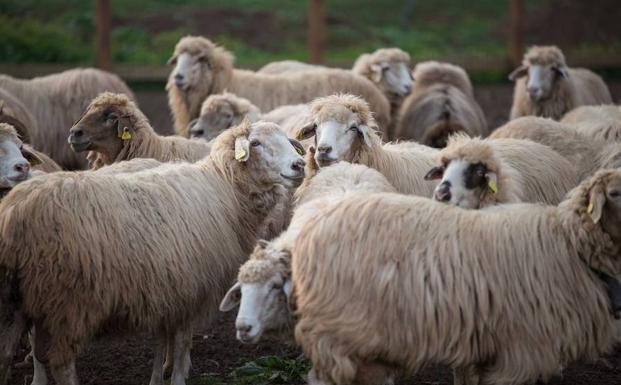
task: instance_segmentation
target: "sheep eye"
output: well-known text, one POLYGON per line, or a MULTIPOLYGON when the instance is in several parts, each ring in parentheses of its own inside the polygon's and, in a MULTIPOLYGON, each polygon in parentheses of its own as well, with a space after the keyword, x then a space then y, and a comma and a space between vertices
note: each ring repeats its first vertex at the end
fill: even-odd
POLYGON ((255 147, 260 145, 261 143, 257 140, 252 140, 250 144, 251 144, 251 146, 255 147))
POLYGON ((612 198, 618 198, 621 194, 618 190, 614 190, 610 192, 609 195, 612 198))
POLYGON ((278 290, 282 289, 283 285, 282 284, 278 284, 276 283, 272 285, 272 290, 278 290))
POLYGON ((349 129, 355 131, 358 129, 357 125, 353 124, 354 125, 351 125, 349 129))

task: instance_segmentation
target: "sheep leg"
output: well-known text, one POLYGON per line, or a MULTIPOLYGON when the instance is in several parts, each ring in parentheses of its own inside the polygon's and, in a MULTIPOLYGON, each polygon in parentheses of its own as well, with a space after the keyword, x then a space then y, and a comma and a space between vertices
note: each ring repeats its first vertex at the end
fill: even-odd
POLYGON ((164 361, 166 357, 167 351, 168 341, 166 336, 159 336, 157 343, 155 347, 154 358, 151 379, 149 385, 163 385, 164 381, 164 361))
POLYGON ((190 363, 191 332, 191 328, 182 328, 175 333, 174 358, 173 371, 171 379, 171 385, 185 385, 185 380, 188 374, 190 363))
POLYGON ((308 374, 308 385, 333 385, 320 379, 314 367, 311 369, 308 374))
POLYGON ((173 364, 174 359, 173 355, 174 349, 174 335, 169 334, 167 337, 166 354, 166 358, 163 366, 163 370, 164 378, 170 378, 172 374, 173 364))
MULTIPOLYGON (((72 361, 67 364, 56 366, 52 366, 52 374, 56 384, 61 385, 79 385, 79 382, 75 365, 75 361, 72 361)), ((36 359, 36 353, 35 356, 36 359)))
POLYGON ((29 337, 31 347, 32 351, 28 354, 32 354, 33 366, 34 372, 31 385, 47 385, 48 381, 45 365, 39 361, 34 353, 36 344, 36 329, 34 326, 31 330, 29 337))
POLYGON ((454 385, 480 385, 480 378, 479 374, 477 370, 474 366, 470 365, 468 366, 458 367, 453 369, 453 373, 454 385))

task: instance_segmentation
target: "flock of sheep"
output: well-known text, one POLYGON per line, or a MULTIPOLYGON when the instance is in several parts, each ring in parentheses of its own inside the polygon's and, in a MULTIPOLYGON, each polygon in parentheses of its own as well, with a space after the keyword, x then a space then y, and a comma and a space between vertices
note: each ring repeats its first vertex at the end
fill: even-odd
POLYGON ((350 71, 288 61, 272 63, 255 72, 233 68, 233 55, 204 37, 186 36, 179 41, 169 62, 173 68, 166 87, 177 136, 159 136, 139 108, 130 89, 115 75, 92 69, 77 69, 28 81, 0 75, 0 384, 6 384, 16 349, 27 333, 32 350, 33 385, 45 385, 50 373, 58 385, 78 385, 75 360, 94 338, 111 333, 151 333, 157 340, 150 384, 184 384, 189 375, 192 332, 205 326, 218 312, 239 308, 234 326, 240 342, 258 343, 265 333, 284 333, 299 343, 314 365, 307 378, 311 385, 386 384, 434 363, 452 367, 456 385, 519 384, 549 379, 572 361, 597 358, 610 351, 620 339, 621 288, 615 277, 621 275, 621 109, 614 105, 604 81, 589 70, 569 68, 559 48, 532 47, 510 77, 516 83, 510 122, 491 131, 465 71, 456 65, 432 61, 411 65, 409 55, 396 47, 360 56, 350 71))

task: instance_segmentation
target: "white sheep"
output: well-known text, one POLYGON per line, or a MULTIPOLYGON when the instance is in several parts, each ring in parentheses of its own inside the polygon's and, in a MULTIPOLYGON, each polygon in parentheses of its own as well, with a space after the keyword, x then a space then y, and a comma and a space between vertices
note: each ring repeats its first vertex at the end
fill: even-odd
POLYGON ((436 155, 437 165, 426 174, 427 179, 441 179, 434 192, 434 199, 464 208, 475 209, 503 203, 524 202, 537 202, 549 204, 558 204, 569 190, 577 185, 581 180, 575 167, 559 153, 546 146, 529 140, 511 139, 487 139, 473 138, 457 135, 450 138, 447 147, 436 155))
POLYGON ((400 110, 394 138, 415 140, 427 145, 439 148, 444 147, 449 136, 457 132, 463 132, 471 136, 485 136, 487 132, 487 123, 482 110, 474 98, 471 82, 466 72, 462 68, 452 64, 432 61, 418 63, 413 71, 414 85, 411 94, 404 100, 400 110))
MULTIPOLYGON (((302 226, 311 218, 331 209, 336 203, 348 196, 378 192, 396 192, 393 186, 378 172, 361 165, 355 165, 345 162, 340 162, 335 165, 322 169, 306 183, 296 190, 296 207, 289 226, 279 237, 269 242, 259 242, 248 261, 243 264, 239 271, 237 283, 228 291, 220 306, 220 311, 230 311, 239 304, 239 310, 235 323, 237 339, 245 343, 256 343, 267 332, 285 329, 291 331, 292 321, 292 314, 288 306, 291 286, 290 261, 291 250, 302 226)), ((312 158, 307 163, 312 164, 312 158)))
POLYGON ((527 116, 512 120, 497 129, 490 135, 490 139, 506 138, 527 139, 548 146, 569 160, 581 180, 591 175, 600 168, 616 168, 621 167, 621 143, 615 142, 607 142, 600 138, 587 137, 574 127, 551 119, 531 116, 527 116))
POLYGON ((7 75, 0 75, 0 86, 23 103, 34 117, 37 123, 30 131, 29 143, 41 151, 49 155, 53 160, 66 169, 83 169, 87 167, 87 161, 83 155, 74 153, 67 144, 66 140, 67 132, 82 115, 89 102, 99 94, 106 91, 123 93, 134 99, 132 92, 118 76, 96 69, 74 69, 51 75, 26 80, 13 78, 7 75))
POLYGON ((314 136, 317 144, 315 159, 321 168, 341 160, 365 165, 378 171, 401 193, 431 197, 436 183, 424 179, 426 174, 434 165, 434 155, 438 150, 414 143, 383 144, 377 133, 379 129, 365 101, 353 95, 341 94, 316 99, 312 102, 309 121, 299 130, 298 139, 307 139, 314 136))
POLYGON ((509 205, 481 210, 465 210, 422 198, 393 194, 375 194, 345 199, 332 210, 310 220, 302 229, 294 245, 292 256, 293 291, 299 319, 294 336, 314 365, 309 375, 309 385, 379 384, 396 372, 413 373, 429 365, 447 365, 455 369, 455 384, 521 384, 547 380, 572 361, 596 358, 612 349, 620 326, 614 317, 606 286, 599 273, 613 275, 621 273, 621 170, 602 170, 572 191, 558 207, 529 204, 509 205))
POLYGON ((104 165, 135 158, 152 158, 160 161, 183 160, 193 162, 201 159, 208 155, 211 147, 209 143, 202 141, 195 141, 177 136, 159 136, 150 125, 148 120, 131 99, 123 94, 103 93, 91 101, 84 114, 69 131, 68 141, 74 151, 78 152, 91 151, 88 157, 91 168, 96 169, 104 165))
MULTIPOLYGON (((114 174, 102 172, 60 173, 34 178, 15 187, 0 203, 0 269, 7 276, 0 283, 2 293, 7 286, 19 288, 19 303, 15 302, 15 296, 3 299, 0 310, 11 309, 0 330, 12 330, 1 334, 0 346, 13 349, 19 330, 5 328, 22 313, 34 322, 36 331, 34 351, 37 360, 48 363, 57 384, 78 384, 74 360, 96 333, 111 324, 123 330, 154 333, 159 337, 151 384, 161 384, 167 335, 175 336, 173 384, 185 384, 191 324, 212 315, 237 270, 256 242, 256 232, 280 196, 277 192, 283 186, 294 187, 302 182, 304 161, 276 125, 265 123, 250 124, 246 122, 218 137, 208 158, 196 163, 171 163, 139 172, 114 174), (19 275, 15 269, 19 259, 19 275)), ((8 369, 7 356, 2 356, 1 369, 8 369)))
POLYGON ((515 82, 511 119, 529 115, 546 117, 558 120, 567 112, 581 105, 587 105, 608 104, 612 103, 611 95, 602 78, 587 69, 579 68, 569 68, 566 63, 565 58, 561 50, 555 46, 533 46, 524 55, 523 63, 509 75, 509 79, 515 82))
POLYGON ((579 132, 588 138, 599 139, 607 141, 621 141, 621 107, 613 105, 602 105, 598 106, 584 106, 578 107, 568 112, 561 120, 561 122, 571 125, 579 132))
POLYGON ((390 121, 390 106, 388 101, 380 91, 367 79, 344 70, 332 69, 320 69, 307 72, 278 75, 267 75, 234 68, 232 54, 203 37, 186 36, 178 42, 170 62, 174 67, 167 82, 168 99, 175 121, 175 129, 177 133, 188 137, 187 126, 190 121, 198 117, 201 105, 207 96, 228 91, 249 100, 259 107, 261 111, 268 111, 283 105, 306 103, 319 96, 323 96, 338 92, 348 92, 359 95, 369 102, 377 118, 385 127, 390 121))

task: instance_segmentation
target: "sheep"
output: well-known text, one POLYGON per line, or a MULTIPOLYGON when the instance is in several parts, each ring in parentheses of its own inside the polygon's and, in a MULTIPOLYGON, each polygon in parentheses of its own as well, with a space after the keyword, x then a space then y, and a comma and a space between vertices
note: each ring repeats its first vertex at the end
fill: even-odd
POLYGON ((585 106, 577 107, 566 114, 560 121, 574 127, 582 134, 589 138, 600 139, 607 141, 621 141, 621 107, 613 105, 601 105, 599 106, 585 106))
POLYGON ((564 55, 557 46, 533 46, 525 53, 522 64, 509 75, 509 79, 515 82, 513 101, 510 115, 511 119, 528 115, 547 117, 558 121, 567 112, 579 106, 584 105, 611 104, 612 100, 610 93, 601 77, 586 69, 580 68, 569 68, 566 63, 564 55))
POLYGON ((451 64, 432 61, 428 61, 417 64, 413 72, 414 84, 411 94, 404 100, 399 113, 398 123, 394 137, 400 139, 412 139, 433 147, 440 148, 445 146, 449 135, 458 132, 464 132, 472 136, 485 136, 487 132, 487 123, 484 115, 480 107, 474 98, 471 82, 463 68, 451 64))
POLYGON ((37 125, 31 129, 29 143, 41 151, 49 155, 53 160, 66 169, 83 169, 87 167, 87 162, 84 156, 73 152, 66 143, 66 132, 81 116, 89 101, 104 91, 123 93, 134 99, 133 93, 118 76, 96 69, 88 68, 86 69, 74 69, 51 75, 25 80, 13 78, 7 75, 0 75, 0 86, 23 103, 36 119, 37 125))
POLYGON ((591 175, 600 168, 616 168, 621 167, 621 144, 614 142, 608 143, 600 139, 586 137, 571 126, 546 118, 528 116, 512 120, 497 129, 490 135, 490 139, 506 138, 523 139, 528 139, 547 146, 551 148, 566 158, 578 174, 580 181, 591 175))
POLYGON ((204 158, 210 151, 211 145, 203 141, 193 141, 186 138, 172 136, 168 137, 159 136, 150 125, 148 120, 129 97, 123 94, 115 94, 106 92, 93 99, 87 108, 85 113, 69 131, 68 143, 75 152, 92 151, 88 158, 91 164, 91 168, 96 169, 104 165, 140 157, 145 158, 152 158, 163 162, 173 160, 184 160, 192 162, 204 158))
MULTIPOLYGON (((291 331, 292 315, 287 305, 291 287, 290 260, 291 250, 303 224, 314 216, 331 209, 335 203, 353 194, 380 192, 396 192, 393 186, 378 172, 361 165, 354 165, 344 162, 340 162, 335 165, 321 170, 317 175, 307 180, 296 192, 296 207, 288 229, 276 239, 270 242, 259 241, 248 261, 240 267, 237 283, 227 292, 220 306, 220 311, 229 311, 239 305, 239 311, 235 323, 237 339, 245 343, 256 343, 265 332, 287 329, 291 331)), ((312 159, 306 164, 312 164, 312 159)))
MULTIPOLYGON (((167 335, 175 336, 175 361, 172 384, 184 384, 188 343, 188 329, 193 321, 211 315, 246 255, 250 253, 256 241, 256 230, 275 203, 276 191, 283 187, 295 187, 302 182, 304 161, 294 149, 300 144, 285 137, 276 125, 268 123, 251 124, 247 121, 217 137, 209 157, 196 163, 172 163, 135 173, 110 174, 101 172, 57 173, 32 179, 17 186, 0 202, 0 269, 10 272, 0 286, 10 285, 21 294, 0 305, 0 309, 12 308, 34 322, 36 328, 35 355, 38 360, 48 364, 57 383, 77 384, 74 359, 95 334, 107 329, 154 333, 159 337, 151 384, 162 384, 162 364, 167 335)), ((7 346, 19 330, 4 335, 0 346, 7 346)), ((1 319, 3 331, 12 317, 1 319)), ((8 366, 4 356, 0 366, 4 371, 8 366)))
POLYGON ((314 136, 317 144, 315 159, 320 167, 325 167, 340 160, 365 165, 378 171, 401 193, 431 197, 436 184, 432 181, 426 181, 424 177, 430 168, 434 167, 434 156, 438 150, 417 144, 383 144, 376 132, 378 128, 366 102, 360 98, 349 94, 340 94, 316 99, 311 104, 310 120, 298 131, 297 140, 308 139, 314 136))
POLYGON ((569 190, 578 184, 580 180, 578 173, 569 161, 549 147, 529 140, 509 139, 490 139, 470 138, 459 134, 450 138, 447 147, 437 154, 437 166, 431 169, 425 177, 430 180, 441 179, 434 192, 434 199, 464 208, 480 208, 503 203, 522 202, 538 202, 548 204, 558 204, 569 190))
POLYGON ((369 102, 379 122, 386 126, 389 121, 390 107, 388 101, 382 94, 369 80, 345 70, 331 69, 323 69, 305 72, 279 75, 266 75, 233 68, 233 55, 205 38, 196 36, 186 36, 178 42, 169 63, 174 66, 167 83, 168 99, 174 119, 176 133, 188 137, 187 125, 190 121, 198 117, 201 104, 207 96, 228 91, 245 98, 257 105, 261 111, 269 111, 281 105, 305 103, 316 97, 327 95, 337 92, 348 92, 362 96, 369 102))
POLYGON ((423 198, 392 194, 376 194, 345 199, 332 210, 310 220, 302 228, 292 250, 292 281, 299 320, 295 329, 295 338, 314 365, 309 375, 309 384, 379 384, 389 374, 402 371, 413 373, 427 365, 444 364, 455 369, 455 384, 523 384, 548 379, 570 362, 581 359, 593 359, 611 350, 619 328, 601 274, 612 275, 621 273, 621 170, 602 170, 571 191, 560 205, 518 204, 480 210, 465 210, 423 198))
POLYGON ((17 131, 19 137, 23 142, 30 143, 30 138, 29 131, 34 130, 36 131, 37 122, 22 102, 18 100, 4 89, 0 88, 0 122, 11 124, 17 131))

